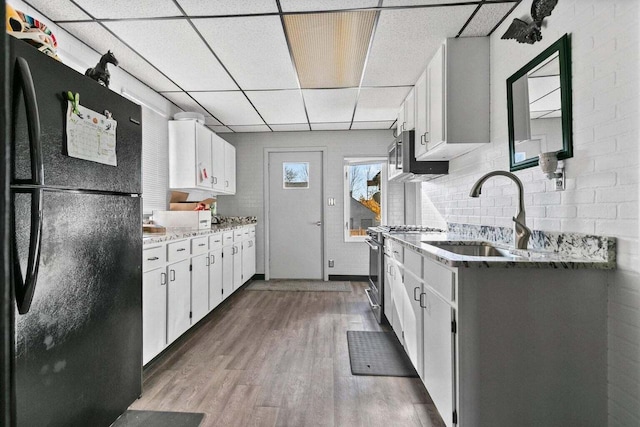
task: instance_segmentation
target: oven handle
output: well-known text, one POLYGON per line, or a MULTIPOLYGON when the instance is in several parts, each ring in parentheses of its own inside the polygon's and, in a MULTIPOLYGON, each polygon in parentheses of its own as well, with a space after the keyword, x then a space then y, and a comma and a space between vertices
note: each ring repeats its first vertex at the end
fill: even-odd
POLYGON ((380 305, 376 304, 374 304, 372 300, 370 295, 371 289, 367 289, 369 288, 365 289, 365 292, 369 301, 371 308, 375 309, 380 308, 380 305))
POLYGON ((378 251, 380 246, 379 244, 371 243, 374 241, 371 239, 365 239, 365 243, 367 243, 371 249, 378 251))

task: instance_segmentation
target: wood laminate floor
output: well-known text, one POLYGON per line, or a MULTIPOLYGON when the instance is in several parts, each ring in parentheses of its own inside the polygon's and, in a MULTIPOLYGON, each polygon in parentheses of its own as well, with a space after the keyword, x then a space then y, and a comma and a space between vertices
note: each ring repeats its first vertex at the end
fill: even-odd
POLYGON ((369 308, 364 291, 366 283, 352 282, 352 292, 295 292, 239 290, 182 341, 167 352, 145 372, 142 397, 131 405, 130 409, 201 412, 206 414, 202 426, 346 426, 395 426, 439 427, 444 425, 419 378, 356 376, 351 375, 346 336, 346 330, 384 330, 376 322, 369 308))

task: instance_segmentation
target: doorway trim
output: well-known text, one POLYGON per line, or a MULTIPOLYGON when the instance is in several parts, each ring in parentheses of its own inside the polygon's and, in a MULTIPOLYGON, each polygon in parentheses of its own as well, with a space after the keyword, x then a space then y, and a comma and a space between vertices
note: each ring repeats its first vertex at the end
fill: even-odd
POLYGON ((328 147, 264 147, 263 170, 263 185, 264 189, 263 210, 265 228, 264 231, 264 258, 265 280, 270 280, 270 251, 269 247, 270 235, 270 225, 269 208, 270 204, 269 177, 269 157, 270 153, 294 152, 321 152, 322 164, 321 212, 320 214, 322 223, 321 230, 322 257, 321 262, 321 268, 323 280, 328 281, 328 273, 326 263, 328 256, 326 221, 325 200, 327 200, 328 154, 328 147))

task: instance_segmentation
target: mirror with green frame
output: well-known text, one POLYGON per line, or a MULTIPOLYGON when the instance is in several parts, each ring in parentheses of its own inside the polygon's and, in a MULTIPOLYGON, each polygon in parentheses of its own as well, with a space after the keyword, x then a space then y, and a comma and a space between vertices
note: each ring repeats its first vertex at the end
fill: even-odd
POLYGON ((558 159, 565 159, 573 156, 572 140, 571 59, 569 41, 569 35, 565 35, 507 79, 507 99, 509 134, 510 170, 515 171, 538 165, 538 154, 548 152, 556 152, 558 159))

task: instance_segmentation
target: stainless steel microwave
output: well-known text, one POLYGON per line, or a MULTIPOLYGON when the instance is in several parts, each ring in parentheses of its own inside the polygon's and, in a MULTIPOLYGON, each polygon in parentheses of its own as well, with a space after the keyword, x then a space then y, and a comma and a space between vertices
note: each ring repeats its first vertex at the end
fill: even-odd
POLYGON ((408 182, 417 181, 427 181, 447 174, 449 161, 417 161, 415 158, 415 134, 414 130, 402 131, 395 139, 393 143, 388 148, 388 180, 408 182))

